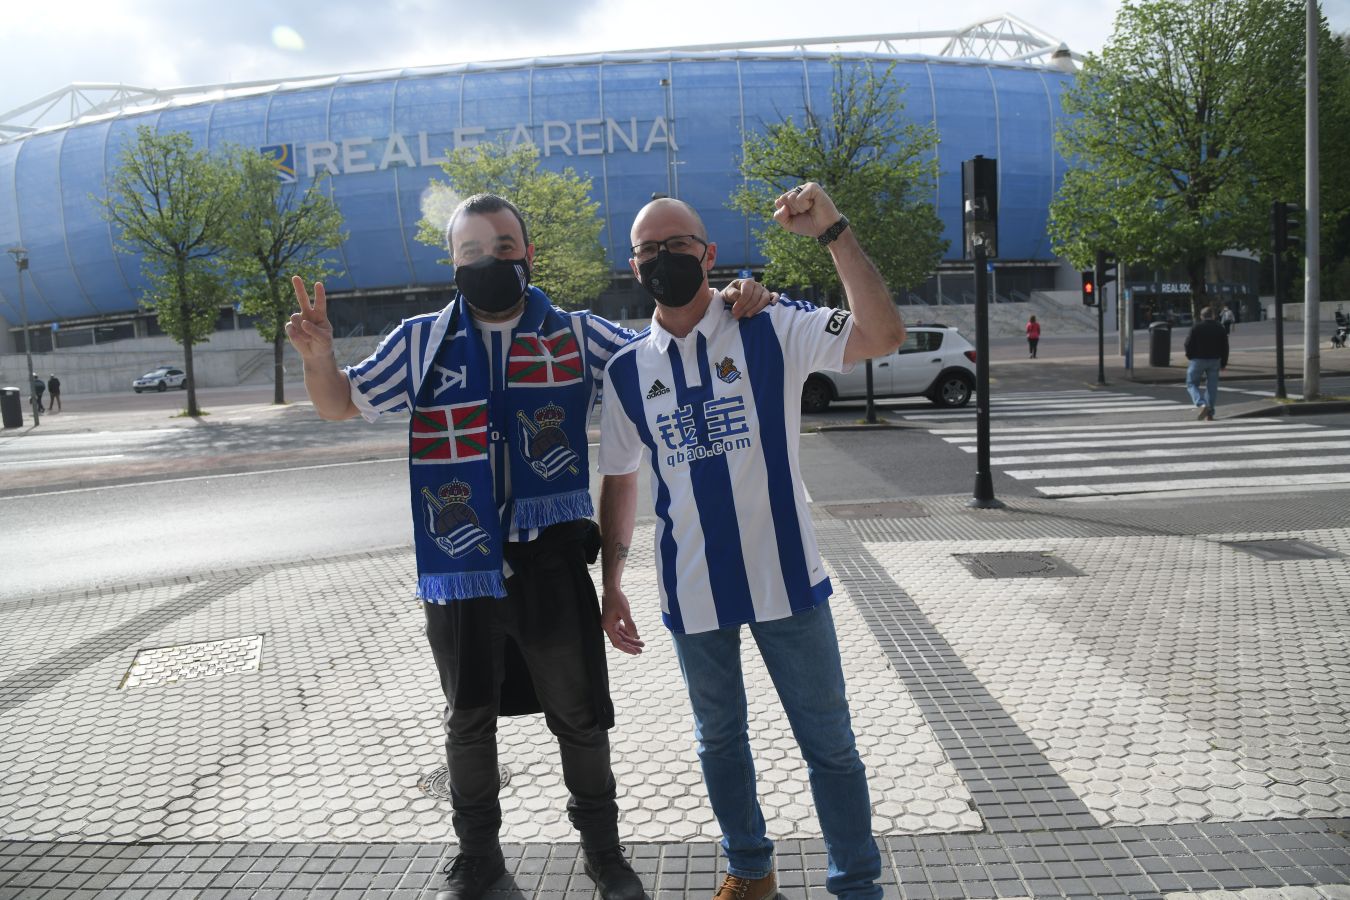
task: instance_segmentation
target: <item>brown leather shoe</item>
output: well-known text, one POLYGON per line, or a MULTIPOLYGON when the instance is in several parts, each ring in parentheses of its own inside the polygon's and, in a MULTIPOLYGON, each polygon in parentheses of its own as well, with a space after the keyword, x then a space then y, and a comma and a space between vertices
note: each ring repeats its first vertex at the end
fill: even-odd
POLYGON ((757 879, 747 879, 727 873, 721 886, 714 896, 713 900, 768 900, 778 894, 776 874, 772 871, 765 876, 757 879))

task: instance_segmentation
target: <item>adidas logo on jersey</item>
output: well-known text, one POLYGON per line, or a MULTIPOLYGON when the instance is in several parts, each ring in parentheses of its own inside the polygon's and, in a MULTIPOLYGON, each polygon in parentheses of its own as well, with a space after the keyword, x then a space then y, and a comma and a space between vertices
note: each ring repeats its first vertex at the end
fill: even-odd
POLYGON ((646 400, 651 400, 657 397, 670 393, 670 389, 659 380, 654 381, 646 396, 646 400))

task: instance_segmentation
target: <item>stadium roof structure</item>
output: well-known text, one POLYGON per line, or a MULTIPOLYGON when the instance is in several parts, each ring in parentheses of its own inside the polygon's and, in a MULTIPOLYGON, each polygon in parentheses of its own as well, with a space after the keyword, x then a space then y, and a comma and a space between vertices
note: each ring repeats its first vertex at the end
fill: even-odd
MULTIPOLYGON (((270 91, 303 88, 339 81, 370 80, 399 76, 432 75, 451 69, 521 66, 523 59, 436 66, 375 70, 160 89, 113 83, 74 83, 0 114, 0 144, 109 115, 147 111, 159 106, 195 103, 270 91)), ((1070 50, 1064 42, 1008 13, 974 22, 960 29, 862 35, 777 39, 758 41, 632 49, 602 54, 608 60, 657 54, 738 51, 805 51, 810 49, 872 46, 875 52, 900 53, 896 46, 919 41, 947 41, 937 56, 994 62, 1037 63, 1065 71, 1074 71, 1082 56, 1070 50)), ((594 54, 534 58, 534 65, 562 65, 596 58, 594 54)))

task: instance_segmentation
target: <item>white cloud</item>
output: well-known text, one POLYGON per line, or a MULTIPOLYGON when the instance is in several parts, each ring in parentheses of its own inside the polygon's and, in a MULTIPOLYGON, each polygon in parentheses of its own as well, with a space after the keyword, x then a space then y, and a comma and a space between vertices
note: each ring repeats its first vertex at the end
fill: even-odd
MULTIPOLYGON (((119 82, 151 87, 168 87, 542 55, 608 51, 661 46, 954 29, 1004 10, 1067 42, 1076 51, 1098 50, 1109 35, 1120 0, 1018 0, 990 5, 988 0, 948 0, 940 5, 864 0, 830 6, 827 17, 819 0, 784 0, 729 3, 724 0, 684 0, 677 12, 640 0, 502 0, 494 5, 450 3, 439 0, 396 0, 384 3, 329 0, 319 7, 275 0, 242 0, 210 5, 183 4, 180 0, 54 0, 25 6, 24 16, 0 16, 0 43, 7 51, 0 65, 0 112, 75 82, 119 82), (291 39, 278 45, 272 37, 278 27, 290 27, 303 42, 303 50, 291 39), (469 10, 489 10, 491 14, 471 16, 469 10)), ((1350 30, 1350 0, 1330 0, 1322 7, 1337 30, 1350 30)), ((937 52, 941 41, 899 47, 914 52, 937 52)))

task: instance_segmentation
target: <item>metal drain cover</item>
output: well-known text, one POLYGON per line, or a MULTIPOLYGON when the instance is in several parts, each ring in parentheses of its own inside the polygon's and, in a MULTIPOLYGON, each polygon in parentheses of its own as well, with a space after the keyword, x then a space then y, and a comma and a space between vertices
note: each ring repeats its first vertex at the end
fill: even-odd
POLYGON ((849 520, 888 518, 909 518, 928 517, 929 513, 920 503, 908 501, 892 501, 871 503, 830 505, 826 508, 835 518, 849 520))
POLYGON ((975 576, 981 578, 1037 578, 1082 577, 1083 573, 1048 552, 1040 551, 1000 552, 953 555, 975 576))
POLYGON ((119 685, 119 689, 171 684, 190 679, 252 671, 257 671, 260 666, 263 635, 252 636, 139 650, 119 685))
POLYGON ((1271 540, 1237 541, 1221 542, 1226 545, 1253 555, 1267 561, 1340 558, 1342 553, 1299 539, 1275 539, 1271 540))
MULTIPOLYGON (((451 797, 451 791, 448 779, 448 770, 446 766, 440 766, 423 776, 418 783, 418 787, 426 794, 437 799, 449 801, 451 797)), ((500 788, 505 788, 510 784, 511 776, 509 768, 504 765, 499 765, 499 780, 500 788)))

